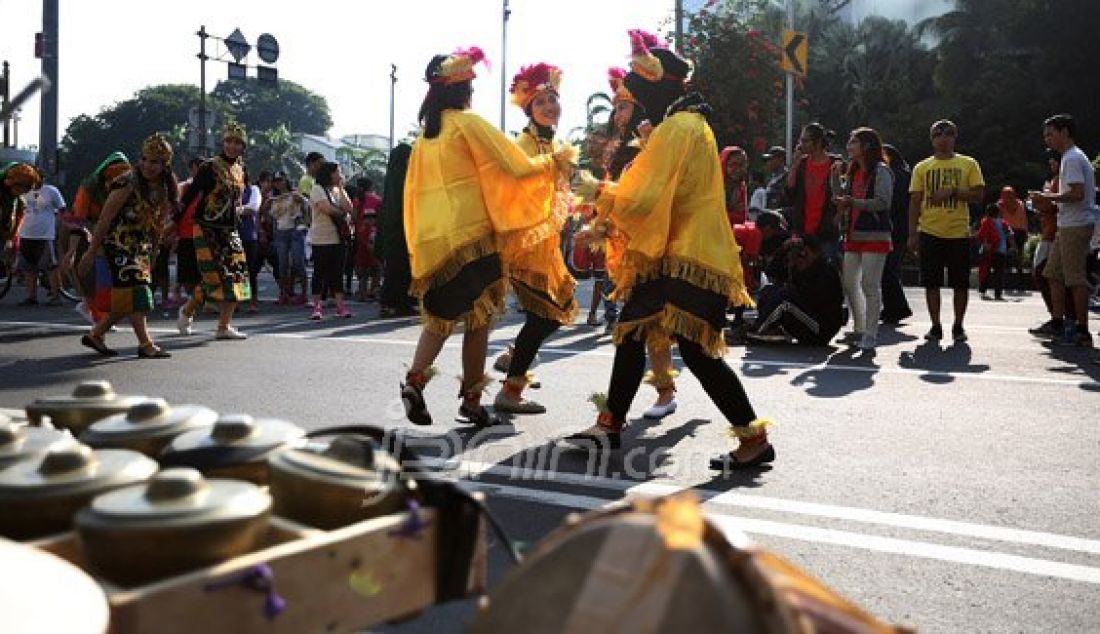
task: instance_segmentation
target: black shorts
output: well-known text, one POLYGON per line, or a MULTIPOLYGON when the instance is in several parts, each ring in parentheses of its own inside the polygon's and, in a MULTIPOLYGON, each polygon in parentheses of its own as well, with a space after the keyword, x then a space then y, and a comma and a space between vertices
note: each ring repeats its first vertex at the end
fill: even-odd
POLYGON ((970 265, 970 238, 942 238, 921 232, 919 237, 921 285, 927 289, 940 289, 943 285, 944 271, 946 267, 949 288, 966 291, 969 287, 970 265))
POLYGON ((185 288, 191 288, 199 284, 201 280, 194 244, 194 240, 190 238, 179 238, 176 249, 177 263, 176 276, 177 284, 185 288))
POLYGON ((36 271, 51 271, 57 267, 57 259, 53 240, 41 239, 33 239, 21 238, 19 245, 19 253, 20 257, 19 268, 25 272, 36 271))

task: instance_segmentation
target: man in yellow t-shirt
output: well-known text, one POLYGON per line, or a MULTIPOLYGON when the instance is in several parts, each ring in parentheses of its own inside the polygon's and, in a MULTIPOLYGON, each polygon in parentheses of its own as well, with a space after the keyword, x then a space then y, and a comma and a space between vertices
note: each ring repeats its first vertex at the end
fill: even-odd
POLYGON ((969 253, 969 204, 982 202, 984 195, 984 182, 979 165, 973 158, 955 153, 957 126, 950 121, 940 120, 932 125, 930 132, 934 155, 919 162, 913 170, 910 188, 910 231, 909 248, 920 256, 921 283, 925 289, 927 306, 932 326, 924 338, 933 342, 942 339, 943 332, 940 320, 940 290, 945 267, 954 296, 954 321, 951 338, 958 343, 968 340, 963 324, 967 305, 970 268, 969 253))

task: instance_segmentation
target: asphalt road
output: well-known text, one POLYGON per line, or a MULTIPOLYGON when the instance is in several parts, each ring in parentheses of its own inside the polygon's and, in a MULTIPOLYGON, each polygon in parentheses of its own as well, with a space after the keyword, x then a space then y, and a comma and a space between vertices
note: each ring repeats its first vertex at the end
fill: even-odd
MULTIPOLYGON (((545 387, 530 393, 550 411, 477 435, 452 423, 459 369, 457 336, 438 360, 442 375, 427 390, 436 425, 414 430, 423 446, 448 459, 450 471, 488 494, 492 507, 521 548, 538 540, 571 512, 596 508, 627 495, 657 495, 692 488, 705 500, 705 509, 723 526, 744 530, 882 618, 932 632, 1100 632, 1100 368, 1085 350, 1053 351, 1025 333, 1044 313, 1037 295, 1009 295, 1006 303, 972 300, 968 344, 929 345, 920 337, 929 326, 922 299, 910 291, 918 315, 897 329, 883 329, 879 351, 870 359, 846 349, 732 348, 729 354, 759 414, 777 421, 771 436, 779 456, 773 468, 723 479, 706 470, 707 458, 730 445, 725 425, 688 372, 679 380, 679 411, 659 423, 635 421, 622 452, 594 470, 582 456, 557 450, 552 440, 592 423, 588 393, 606 389, 613 349, 597 329, 582 325, 563 330, 547 343, 536 371, 545 387)), ((285 418, 309 428, 348 423, 405 426, 396 390, 419 334, 415 319, 375 321, 375 305, 357 305, 354 319, 311 322, 305 309, 264 304, 260 315, 239 317, 238 326, 252 336, 245 342, 215 342, 212 315, 201 317, 191 338, 174 335, 174 319, 154 319, 154 336, 175 356, 169 360, 138 360, 133 335, 124 329, 108 337, 123 355, 103 360, 79 345, 79 318, 68 308, 14 308, 15 291, 0 304, 0 406, 17 407, 41 396, 68 392, 82 378, 108 378, 118 391, 164 397, 175 403, 203 403, 219 410, 285 418)), ((474 609, 471 601, 434 609, 394 631, 459 631, 474 609)), ((493 334, 495 352, 514 336, 522 318, 512 313, 493 334)), ((509 567, 499 546, 492 547, 491 578, 498 579, 509 567)), ((631 413, 639 417, 654 394, 644 386, 631 413)), ((584 283, 577 294, 587 300, 590 288, 584 283)))

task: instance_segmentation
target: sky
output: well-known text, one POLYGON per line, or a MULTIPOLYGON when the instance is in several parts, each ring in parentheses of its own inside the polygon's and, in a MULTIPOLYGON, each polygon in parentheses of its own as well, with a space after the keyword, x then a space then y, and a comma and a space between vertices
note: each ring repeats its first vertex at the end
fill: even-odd
MULTIPOLYGON (((198 28, 204 24, 208 33, 225 37, 238 27, 253 45, 260 34, 269 33, 278 40, 281 52, 276 65, 281 78, 292 80, 327 99, 334 123, 329 133, 333 138, 349 134, 389 134, 390 63, 398 64, 395 106, 397 138, 412 128, 426 88, 422 73, 432 55, 472 45, 481 46, 492 64, 490 72, 479 66, 473 108, 495 124, 499 122, 502 0, 329 0, 320 4, 246 0, 191 0, 171 3, 158 0, 60 0, 59 75, 60 137, 71 119, 80 114, 92 115, 152 84, 199 83, 198 28)), ((674 0, 510 0, 511 16, 508 25, 507 82, 521 65, 545 60, 563 68, 561 131, 584 124, 586 98, 595 91, 607 91, 606 70, 610 65, 626 66, 629 52, 628 28, 662 31, 670 20, 674 0)), ((12 94, 41 72, 40 60, 33 57, 34 32, 41 30, 41 0, 0 0, 0 59, 12 63, 12 94)), ((18 135, 21 146, 38 144, 40 103, 37 97, 24 107, 18 135)), ((207 62, 207 90, 228 74, 225 63, 207 62)), ((518 130, 525 124, 525 115, 510 103, 507 107, 507 129, 518 130)))

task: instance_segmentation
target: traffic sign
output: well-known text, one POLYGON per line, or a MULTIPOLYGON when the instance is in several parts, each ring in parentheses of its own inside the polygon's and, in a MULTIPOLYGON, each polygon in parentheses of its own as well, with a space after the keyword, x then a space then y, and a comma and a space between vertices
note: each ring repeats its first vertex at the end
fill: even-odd
POLYGON ((781 59, 781 68, 785 72, 803 77, 807 76, 808 42, 806 33, 789 30, 784 30, 780 49, 781 59))
POLYGON ((226 47, 233 58, 238 63, 248 55, 252 47, 248 42, 238 27, 224 41, 226 47))
POLYGON ((265 33, 259 36, 257 43, 257 51, 258 55, 262 61, 268 64, 273 64, 277 61, 280 51, 278 42, 271 34, 265 33))

